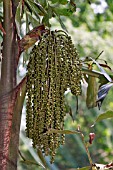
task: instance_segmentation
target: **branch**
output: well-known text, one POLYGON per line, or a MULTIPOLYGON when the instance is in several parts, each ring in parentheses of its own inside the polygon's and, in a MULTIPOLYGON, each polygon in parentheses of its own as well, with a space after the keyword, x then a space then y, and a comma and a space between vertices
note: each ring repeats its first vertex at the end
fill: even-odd
POLYGON ((103 73, 93 70, 90 70, 86 68, 82 67, 82 73, 85 74, 90 75, 90 76, 98 78, 103 77, 105 78, 103 74, 103 73))
POLYGON ((82 140, 84 146, 89 160, 90 166, 92 166, 92 162, 93 164, 91 157, 88 147, 87 143, 85 142, 84 135, 80 129, 80 126, 78 126, 78 131, 82 140))

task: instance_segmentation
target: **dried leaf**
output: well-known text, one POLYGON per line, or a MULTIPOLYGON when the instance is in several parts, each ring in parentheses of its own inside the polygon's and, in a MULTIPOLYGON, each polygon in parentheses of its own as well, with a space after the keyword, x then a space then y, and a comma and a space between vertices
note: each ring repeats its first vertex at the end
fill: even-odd
POLYGON ((44 26, 45 25, 41 25, 37 27, 36 27, 23 37, 18 43, 19 43, 20 53, 32 46, 34 43, 35 45, 35 43, 45 31, 46 33, 47 31, 44 26))

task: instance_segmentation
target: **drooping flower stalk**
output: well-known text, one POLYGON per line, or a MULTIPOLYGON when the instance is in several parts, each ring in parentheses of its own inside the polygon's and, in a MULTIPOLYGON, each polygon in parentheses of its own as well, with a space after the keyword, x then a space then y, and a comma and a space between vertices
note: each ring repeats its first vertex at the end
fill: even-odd
POLYGON ((51 161, 53 162, 56 151, 60 144, 64 144, 64 135, 51 133, 50 135, 46 132, 51 129, 63 130, 64 126, 64 119, 66 112, 64 97, 64 93, 69 87, 72 93, 77 96, 81 93, 81 87, 80 83, 81 77, 81 63, 78 57, 78 54, 73 44, 70 36, 63 32, 58 31, 51 31, 43 35, 37 45, 35 45, 31 52, 28 66, 27 79, 27 96, 26 101, 27 105, 26 126, 26 133, 28 137, 32 139, 33 143, 33 147, 39 147, 45 154, 51 156, 51 161))

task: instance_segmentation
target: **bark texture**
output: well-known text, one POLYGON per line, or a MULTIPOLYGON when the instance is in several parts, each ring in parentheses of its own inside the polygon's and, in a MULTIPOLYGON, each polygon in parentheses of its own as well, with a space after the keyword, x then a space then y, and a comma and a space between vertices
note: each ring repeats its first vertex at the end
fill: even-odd
POLYGON ((0 100, 0 170, 16 170, 17 168, 18 149, 19 141, 19 136, 21 117, 21 113, 25 95, 26 87, 26 78, 24 78, 22 82, 10 93, 9 93, 6 95, 2 96, 2 97, 0 100))
MULTIPOLYGON (((16 55, 17 51, 16 50, 18 49, 16 45, 16 35, 14 18, 13 11, 13 1, 9 0, 3 0, 3 10, 4 16, 3 14, 4 22, 4 29, 6 33, 7 34, 3 36, 3 55, 1 72, 0 91, 0 170, 16 170, 17 168, 17 157, 18 153, 19 135, 21 113, 22 107, 22 103, 24 98, 23 96, 20 96, 20 88, 15 88, 16 86, 16 71, 17 67, 16 62, 16 55), (20 108, 17 107, 19 106, 20 108)), ((24 95, 25 97, 25 92, 24 95)))

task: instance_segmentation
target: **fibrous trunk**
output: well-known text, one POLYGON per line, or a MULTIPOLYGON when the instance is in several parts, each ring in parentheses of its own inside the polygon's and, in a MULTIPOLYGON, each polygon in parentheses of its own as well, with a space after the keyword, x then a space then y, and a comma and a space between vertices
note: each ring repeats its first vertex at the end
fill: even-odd
POLYGON ((17 113, 16 117, 14 111, 15 105, 15 101, 17 97, 17 93, 14 89, 16 86, 16 50, 18 49, 16 45, 16 36, 14 26, 14 20, 12 12, 12 1, 10 0, 4 0, 3 3, 3 16, 4 22, 3 26, 6 33, 3 37, 3 44, 2 63, 1 73, 0 90, 0 169, 3 170, 16 170, 17 168, 17 156, 19 139, 19 135, 20 117, 17 113), (15 123, 17 119, 18 117, 18 121, 15 123))

